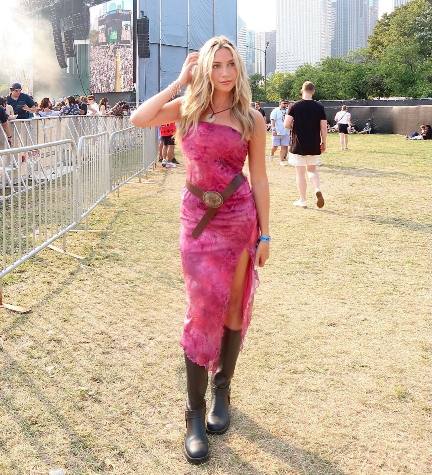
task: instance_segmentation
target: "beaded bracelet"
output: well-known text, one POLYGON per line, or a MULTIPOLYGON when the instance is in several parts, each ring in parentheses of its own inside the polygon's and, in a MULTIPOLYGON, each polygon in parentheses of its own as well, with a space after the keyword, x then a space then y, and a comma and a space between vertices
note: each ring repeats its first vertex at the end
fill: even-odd
POLYGON ((271 237, 268 235, 261 235, 259 239, 259 241, 268 242, 272 241, 271 240, 271 237))

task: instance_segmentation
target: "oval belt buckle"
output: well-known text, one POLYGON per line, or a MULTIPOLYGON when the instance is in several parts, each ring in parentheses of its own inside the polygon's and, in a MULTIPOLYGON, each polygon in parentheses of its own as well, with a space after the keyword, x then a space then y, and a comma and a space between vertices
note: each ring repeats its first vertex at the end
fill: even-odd
POLYGON ((218 208, 222 205, 224 201, 223 197, 219 192, 213 191, 207 191, 203 193, 203 197, 202 199, 205 205, 209 208, 218 208))

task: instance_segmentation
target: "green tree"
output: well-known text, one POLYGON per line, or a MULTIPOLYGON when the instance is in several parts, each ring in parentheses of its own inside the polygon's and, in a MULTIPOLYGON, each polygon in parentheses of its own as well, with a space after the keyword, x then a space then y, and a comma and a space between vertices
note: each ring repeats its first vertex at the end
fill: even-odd
POLYGON ((320 83, 320 77, 321 73, 319 65, 315 66, 309 64, 305 64, 296 70, 294 77, 292 91, 292 99, 297 100, 301 97, 301 90, 302 84, 306 81, 310 81, 314 83, 317 87, 317 93, 315 96, 316 99, 321 99, 325 98, 320 91, 318 86, 320 83))
POLYGON ((249 77, 249 81, 251 89, 252 95, 252 100, 255 101, 264 101, 265 99, 264 84, 264 78, 262 75, 258 74, 254 74, 249 77))
POLYGON ((384 16, 377 24, 373 33, 369 39, 367 53, 370 60, 370 68, 373 72, 368 79, 371 86, 370 92, 380 92, 388 95, 417 97, 429 95, 431 91, 430 80, 432 76, 431 62, 432 56, 432 2, 428 0, 411 0, 410 2, 395 10, 392 14, 384 16))
POLYGON ((422 67, 422 63, 419 59, 419 45, 414 41, 411 43, 397 44, 387 47, 378 64, 377 70, 384 79, 387 91, 393 96, 399 96, 418 97, 420 94, 419 87, 423 73, 422 67))
POLYGON ((378 70, 370 66, 369 70, 369 74, 367 78, 367 88, 369 97, 376 97, 380 98, 389 96, 389 90, 386 84, 385 78, 378 70))
POLYGON ((271 75, 267 80, 267 100, 274 101, 278 102, 281 99, 293 99, 293 89, 294 75, 290 73, 284 73, 278 72, 271 75))
POLYGON ((428 0, 411 0, 410 2, 398 8, 390 15, 384 15, 382 19, 376 24, 373 34, 369 37, 368 44, 368 50, 370 55, 375 58, 379 58, 384 55, 387 48, 397 45, 402 46, 407 43, 414 42, 422 46, 421 56, 426 57, 430 57, 432 53, 432 3, 428 0))

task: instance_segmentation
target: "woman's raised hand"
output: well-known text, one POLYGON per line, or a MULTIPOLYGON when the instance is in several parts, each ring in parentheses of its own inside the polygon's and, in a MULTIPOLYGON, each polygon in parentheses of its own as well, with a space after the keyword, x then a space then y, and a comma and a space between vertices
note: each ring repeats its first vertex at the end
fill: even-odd
POLYGON ((185 86, 189 84, 192 80, 192 72, 193 68, 197 65, 199 53, 197 52, 193 52, 188 55, 182 67, 178 80, 181 86, 185 86))

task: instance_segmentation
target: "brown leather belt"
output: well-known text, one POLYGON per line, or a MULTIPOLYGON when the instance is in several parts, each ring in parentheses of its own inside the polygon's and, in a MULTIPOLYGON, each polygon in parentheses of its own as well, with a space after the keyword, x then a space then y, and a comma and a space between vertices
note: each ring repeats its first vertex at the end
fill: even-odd
POLYGON ((232 178, 233 179, 222 192, 210 191, 204 191, 186 180, 186 188, 193 194, 202 200, 202 201, 208 208, 203 216, 194 229, 191 235, 195 238, 198 238, 204 229, 217 213, 218 209, 229 199, 245 180, 245 176, 241 173, 232 178))

